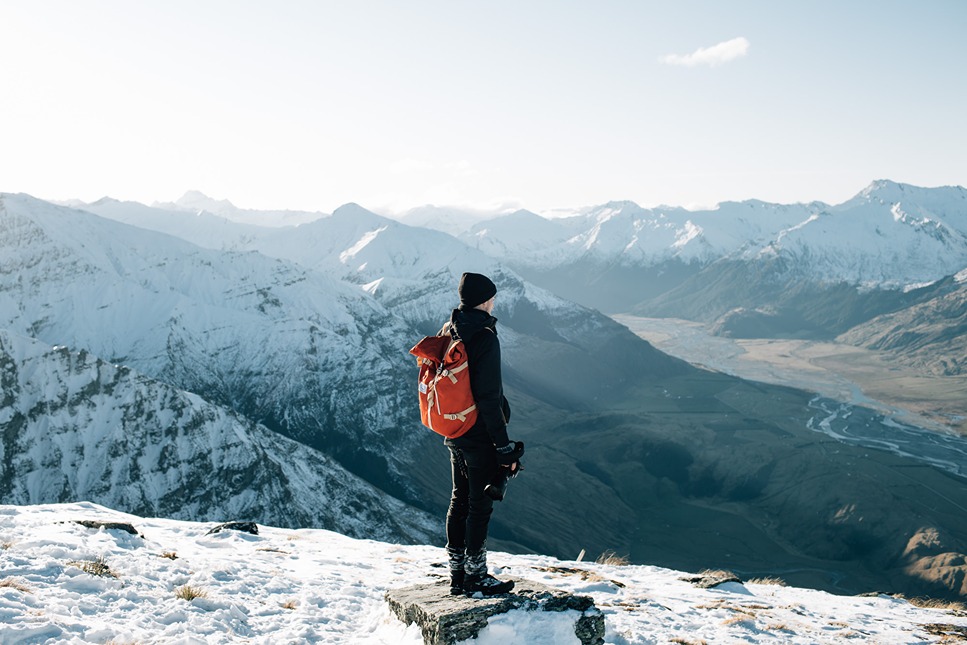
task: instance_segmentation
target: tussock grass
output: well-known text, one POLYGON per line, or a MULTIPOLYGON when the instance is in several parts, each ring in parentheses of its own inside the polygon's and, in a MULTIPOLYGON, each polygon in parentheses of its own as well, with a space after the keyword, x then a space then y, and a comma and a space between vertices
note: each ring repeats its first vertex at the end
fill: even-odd
POLYGON ((194 600, 196 598, 207 598, 207 593, 204 589, 187 584, 180 587, 175 590, 175 597, 188 601, 194 600))
POLYGON ((100 577, 109 577, 118 578, 117 574, 110 569, 103 557, 99 557, 95 560, 73 561, 68 562, 69 566, 74 566, 79 568, 86 573, 100 577))
POLYGON ((11 588, 20 591, 24 593, 32 593, 32 590, 23 583, 11 577, 0 580, 0 588, 11 588))
POLYGON ((630 564, 629 556, 617 554, 615 551, 605 551, 599 555, 595 562, 598 564, 618 566, 626 566, 630 564))
POLYGON ((909 603, 920 608, 935 609, 954 612, 967 612, 967 604, 959 601, 952 601, 934 598, 917 597, 905 598, 909 603))
POLYGON ((747 583, 754 584, 767 585, 780 586, 784 587, 788 584, 780 578, 776 577, 765 577, 761 578, 757 578, 751 579, 747 583))
POLYGON ((728 626, 744 623, 755 623, 755 616, 748 613, 737 613, 737 614, 724 620, 722 624, 728 626))

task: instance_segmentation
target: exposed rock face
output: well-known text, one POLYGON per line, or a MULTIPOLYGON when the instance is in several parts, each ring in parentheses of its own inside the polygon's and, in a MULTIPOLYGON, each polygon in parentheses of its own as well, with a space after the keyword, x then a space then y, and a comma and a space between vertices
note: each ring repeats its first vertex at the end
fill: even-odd
POLYGON ((487 598, 479 598, 449 595, 449 584, 439 583, 417 585, 387 592, 386 597, 392 611, 405 623, 420 625, 426 645, 449 645, 475 637, 488 623, 488 618, 514 610, 553 612, 564 612, 570 610, 577 612, 574 628, 575 635, 583 645, 603 645, 605 632, 604 615, 595 607, 591 597, 573 595, 532 581, 517 579, 513 593, 487 598))
POLYGON ((230 530, 248 533, 254 535, 259 535, 258 525, 254 522, 226 522, 218 525, 209 530, 205 535, 212 535, 226 530, 230 530))

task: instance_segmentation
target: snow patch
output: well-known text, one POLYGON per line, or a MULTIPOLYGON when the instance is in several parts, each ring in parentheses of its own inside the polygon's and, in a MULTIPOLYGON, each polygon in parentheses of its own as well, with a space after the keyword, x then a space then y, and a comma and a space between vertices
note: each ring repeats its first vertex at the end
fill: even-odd
POLYGON ((381 277, 373 281, 366 284, 362 285, 362 290, 374 296, 382 282, 385 279, 381 277))
MULTIPOLYGON (((391 589, 442 580, 446 553, 439 547, 402 545, 352 539, 330 531, 314 529, 289 530, 260 525, 258 537, 230 532, 204 537, 211 524, 132 516, 90 503, 0 507, 0 540, 5 541, 0 576, 15 585, 3 589, 0 642, 79 643, 83 642, 278 643, 350 643, 419 645, 423 640, 416 626, 405 627, 388 609, 383 595, 391 589), (132 523, 143 538, 108 530, 94 531, 76 525, 76 518, 132 523), (94 576, 69 563, 100 558, 118 578, 94 576), (175 595, 186 584, 203 595, 188 602, 175 595)), ((673 642, 797 644, 846 641, 861 634, 863 642, 894 644, 936 641, 925 626, 942 624, 967 629, 967 617, 948 611, 918 607, 894 597, 837 596, 823 592, 776 585, 728 584, 705 590, 688 583, 683 573, 651 566, 615 566, 561 561, 549 556, 490 553, 494 572, 539 582, 573 593, 591 596, 606 619, 605 645, 638 645, 673 642), (595 577, 622 582, 605 592, 588 585, 582 570, 595 577)), ((573 628, 575 614, 518 610, 490 618, 474 645, 577 643, 573 628)))
POLYGON ((344 264, 361 252, 364 248, 377 238, 377 236, 388 228, 385 225, 375 230, 367 232, 352 246, 341 253, 339 257, 340 261, 344 264))

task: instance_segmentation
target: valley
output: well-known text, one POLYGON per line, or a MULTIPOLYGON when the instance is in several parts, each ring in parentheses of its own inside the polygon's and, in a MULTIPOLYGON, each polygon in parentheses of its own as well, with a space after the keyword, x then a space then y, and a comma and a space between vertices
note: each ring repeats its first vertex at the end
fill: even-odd
POLYGON ((788 386, 814 392, 824 397, 877 409, 903 422, 926 428, 967 434, 967 377, 934 374, 896 361, 889 354, 841 343, 792 339, 736 339, 713 335, 704 324, 678 319, 649 318, 617 313, 611 317, 662 351, 696 365, 749 380, 788 386))

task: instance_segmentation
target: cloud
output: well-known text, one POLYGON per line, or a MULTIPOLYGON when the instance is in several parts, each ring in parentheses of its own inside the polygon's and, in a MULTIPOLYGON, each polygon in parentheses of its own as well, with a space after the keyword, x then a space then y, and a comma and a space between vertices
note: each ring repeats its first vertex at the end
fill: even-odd
POLYGON ((692 67, 700 65, 706 65, 712 67, 720 65, 746 55, 750 45, 749 41, 743 37, 739 37, 705 48, 700 48, 694 52, 685 55, 671 54, 661 57, 661 62, 670 65, 692 67))

